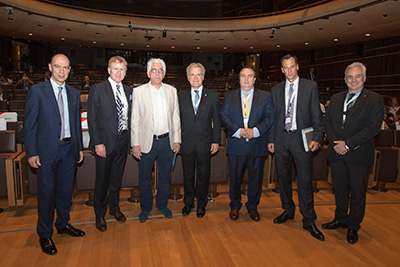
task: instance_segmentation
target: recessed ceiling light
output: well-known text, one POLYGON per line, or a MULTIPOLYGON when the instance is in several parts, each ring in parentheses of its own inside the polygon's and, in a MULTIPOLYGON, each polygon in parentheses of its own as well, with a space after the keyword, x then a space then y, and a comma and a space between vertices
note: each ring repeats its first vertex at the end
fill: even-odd
POLYGON ((94 41, 93 40, 93 44, 96 44, 98 42, 94 41))
POLYGON ((270 35, 269 37, 270 39, 274 39, 274 35, 270 35))
POLYGON ((147 44, 146 47, 149 48, 150 46, 151 45, 147 44))
POLYGON ((338 39, 336 38, 332 41, 338 42, 338 39))
POLYGON ((174 49, 175 47, 176 46, 172 45, 171 48, 174 49))
POLYGON ((37 24, 38 27, 42 27, 44 25, 40 24, 37 24))
POLYGON ((220 37, 219 41, 223 41, 225 39, 221 38, 220 37))
POLYGON ((249 38, 245 37, 244 40, 247 41, 248 39, 249 38))
POLYGON ((73 31, 71 29, 67 28, 66 31, 73 31))
POLYGON ((121 36, 124 38, 126 38, 128 36, 124 34, 124 35, 121 36))
POLYGON ((227 50, 227 48, 228 47, 224 46, 224 50, 227 50))
POLYGON ((171 40, 176 40, 176 38, 171 38, 171 40))
POLYGON ((200 47, 198 45, 197 50, 200 50, 200 47))
POLYGON ((382 16, 384 19, 389 18, 389 15, 387 14, 382 14, 382 16))
POLYGON ((366 37, 370 37, 372 35, 370 33, 366 33, 365 35, 366 37))
POLYGON ((64 41, 66 39, 63 37, 61 37, 61 40, 64 41))
POLYGON ((347 26, 352 26, 352 24, 353 23, 349 22, 348 21, 347 26))
POLYGON ((252 45, 251 47, 250 45, 250 49, 253 49, 252 45))
POLYGON ((100 33, 99 32, 95 32, 96 35, 100 35, 100 33))
POLYGON ((278 44, 275 46, 278 48, 280 48, 280 45, 278 44))
POLYGON ((30 36, 34 35, 30 32, 30 33, 27 34, 30 36))
POLYGON ((122 46, 124 46, 124 43, 119 44, 122 46))
POLYGON ((194 40, 199 41, 201 40, 197 38, 194 40))
POLYGON ((307 42, 305 42, 305 45, 308 46, 310 44, 307 42))
POLYGON ((320 31, 322 31, 324 29, 321 27, 317 29, 320 31))

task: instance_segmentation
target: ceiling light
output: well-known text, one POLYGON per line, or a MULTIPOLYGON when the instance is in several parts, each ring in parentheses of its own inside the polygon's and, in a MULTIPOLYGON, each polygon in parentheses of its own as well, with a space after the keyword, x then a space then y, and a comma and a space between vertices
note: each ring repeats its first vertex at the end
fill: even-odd
POLYGON ((372 35, 370 33, 366 33, 365 35, 366 37, 370 37, 372 35))
POLYGON ((251 45, 250 47, 251 51, 253 48, 251 45))
POLYGON ((98 42, 94 41, 93 40, 93 44, 96 44, 98 42))
POLYGON ((63 37, 61 37, 61 40, 64 41, 66 39, 63 37))
POLYGON ((280 45, 278 44, 275 46, 278 48, 280 48, 280 45))
POLYGON ((348 21, 347 26, 352 26, 352 24, 353 23, 349 22, 348 21))
POLYGON ((124 46, 124 43, 119 44, 122 46, 124 46))
POLYGON ((320 31, 322 31, 324 29, 321 27, 317 29, 320 31))
POLYGON ((123 38, 127 38, 127 35, 123 34, 125 35, 122 35, 123 38))
POLYGON ((227 48, 228 47, 224 46, 224 50, 227 50, 227 48))
POLYGON ((197 50, 200 50, 200 47, 198 45, 197 50))
POLYGON ((151 45, 147 44, 146 47, 149 48, 150 46, 151 45))
POLYGON ((175 47, 176 46, 172 45, 171 48, 174 49, 175 47))
POLYGON ((305 45, 308 46, 310 44, 307 42, 305 42, 305 45))
POLYGON ((338 42, 338 39, 336 38, 332 41, 338 42))
POLYGON ((30 33, 27 34, 30 36, 34 35, 30 32, 30 33))

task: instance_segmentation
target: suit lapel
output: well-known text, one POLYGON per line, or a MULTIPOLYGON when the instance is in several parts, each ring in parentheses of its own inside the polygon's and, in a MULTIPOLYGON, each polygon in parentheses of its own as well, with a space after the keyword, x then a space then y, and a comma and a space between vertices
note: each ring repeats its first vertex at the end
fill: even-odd
POLYGON ((234 94, 235 94, 233 99, 234 103, 232 104, 238 108, 233 109, 239 114, 235 114, 237 115, 233 117, 235 117, 242 118, 240 119, 241 123, 240 125, 243 126, 243 109, 241 99, 241 89, 237 89, 239 90, 236 90, 234 94))
MULTIPOLYGON (((346 120, 347 120, 353 116, 353 114, 356 114, 359 107, 364 106, 365 102, 367 99, 369 92, 364 88, 356 100, 356 101, 353 106, 354 107, 351 107, 346 116, 347 116, 346 120)), ((345 96, 347 95, 346 93, 345 96)), ((343 102, 344 104, 344 99, 343 102)))
POLYGON ((45 82, 44 86, 45 88, 46 94, 49 98, 49 100, 52 104, 55 110, 56 109, 59 114, 59 110, 57 100, 55 96, 54 91, 51 84, 50 80, 46 82, 45 82))
MULTIPOLYGON (((201 97, 200 102, 198 108, 197 115, 201 112, 203 108, 206 104, 208 100, 208 89, 207 89, 203 86, 202 94, 201 97)), ((194 108, 193 110, 193 115, 194 113, 194 108)), ((191 101, 191 98, 190 99, 191 101)))
POLYGON ((254 88, 253 96, 252 101, 250 113, 248 124, 249 126, 252 125, 252 118, 256 115, 252 115, 255 113, 255 109, 258 107, 260 98, 259 95, 259 91, 254 88))

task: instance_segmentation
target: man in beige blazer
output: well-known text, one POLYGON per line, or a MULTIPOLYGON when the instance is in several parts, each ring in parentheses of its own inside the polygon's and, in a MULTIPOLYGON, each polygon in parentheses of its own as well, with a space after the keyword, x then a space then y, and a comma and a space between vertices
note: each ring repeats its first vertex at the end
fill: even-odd
POLYGON ((147 62, 147 74, 150 79, 148 83, 138 87, 133 90, 132 99, 133 97, 131 123, 131 142, 133 154, 139 161, 139 184, 141 212, 139 216, 139 221, 144 222, 147 220, 153 204, 153 194, 151 184, 151 179, 152 171, 155 159, 158 158, 158 185, 156 201, 156 206, 163 214, 167 218, 172 218, 172 213, 167 206, 170 190, 170 183, 172 162, 174 153, 179 153, 181 140, 181 127, 178 100, 176 88, 162 82, 166 72, 166 67, 165 63, 162 59, 152 58, 147 62))

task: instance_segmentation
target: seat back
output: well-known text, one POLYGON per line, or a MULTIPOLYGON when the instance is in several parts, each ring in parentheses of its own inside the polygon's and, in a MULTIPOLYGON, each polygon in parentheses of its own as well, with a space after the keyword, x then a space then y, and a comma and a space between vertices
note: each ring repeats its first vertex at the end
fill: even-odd
POLYGON ((389 147, 393 146, 393 134, 392 130, 388 129, 390 130, 380 130, 378 134, 375 137, 375 146, 378 147, 389 147))
POLYGON ((5 131, 0 131, 0 153, 13 153, 17 151, 16 135, 16 131, 14 130, 9 130, 5 131))

